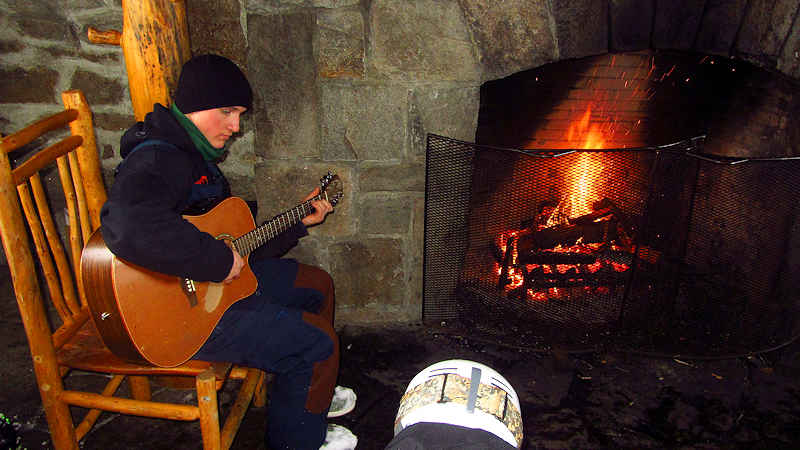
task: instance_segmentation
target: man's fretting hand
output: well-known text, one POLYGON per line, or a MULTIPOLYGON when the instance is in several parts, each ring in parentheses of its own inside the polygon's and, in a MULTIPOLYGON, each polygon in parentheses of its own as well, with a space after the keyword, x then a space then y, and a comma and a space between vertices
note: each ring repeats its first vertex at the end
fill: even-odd
MULTIPOLYGON (((302 219, 302 223, 307 226, 309 226, 321 223, 325 219, 326 215, 333 211, 333 207, 329 201, 323 199, 311 201, 311 204, 314 209, 312 213, 302 219)), ((304 200, 305 201, 309 200, 320 193, 320 188, 316 187, 304 200)))

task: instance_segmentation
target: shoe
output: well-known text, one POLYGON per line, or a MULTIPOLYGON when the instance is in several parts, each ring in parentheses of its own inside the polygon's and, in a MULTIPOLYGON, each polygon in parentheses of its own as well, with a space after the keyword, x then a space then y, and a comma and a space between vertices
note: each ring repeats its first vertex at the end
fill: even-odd
POLYGON ((334 424, 328 424, 325 441, 319 450, 351 450, 355 449, 358 441, 357 437, 349 430, 342 426, 334 424))
POLYGON ((350 412, 355 408, 357 397, 352 389, 340 386, 336 386, 327 417, 332 418, 342 416, 350 412))

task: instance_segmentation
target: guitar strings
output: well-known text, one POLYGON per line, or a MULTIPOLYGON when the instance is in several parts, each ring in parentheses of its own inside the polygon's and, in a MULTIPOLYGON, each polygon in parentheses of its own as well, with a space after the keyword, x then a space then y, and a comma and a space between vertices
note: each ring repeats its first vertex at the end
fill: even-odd
POLYGON ((287 229, 309 214, 313 207, 311 207, 311 202, 320 199, 322 194, 320 194, 306 201, 295 207, 275 217, 262 225, 232 241, 233 245, 237 252, 242 255, 246 255, 287 229), (288 218, 291 214, 292 218, 288 218), (308 212, 305 208, 308 207, 308 212))

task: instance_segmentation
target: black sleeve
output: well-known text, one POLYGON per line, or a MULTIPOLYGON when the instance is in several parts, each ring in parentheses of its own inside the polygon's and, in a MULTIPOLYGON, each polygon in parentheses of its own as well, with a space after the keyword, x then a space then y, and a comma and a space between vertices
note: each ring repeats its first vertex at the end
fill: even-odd
POLYGON ((151 146, 139 149, 128 157, 120 167, 110 191, 108 200, 101 210, 102 231, 106 244, 115 255, 127 261, 158 272, 184 277, 199 281, 221 281, 227 276, 233 263, 232 253, 225 243, 198 229, 181 216, 180 211, 193 183, 191 160, 181 151, 162 146, 151 146))

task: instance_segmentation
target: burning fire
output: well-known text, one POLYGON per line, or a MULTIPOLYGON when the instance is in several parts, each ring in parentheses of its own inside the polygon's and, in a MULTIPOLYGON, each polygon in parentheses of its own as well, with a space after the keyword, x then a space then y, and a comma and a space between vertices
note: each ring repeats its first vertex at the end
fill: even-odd
POLYGON ((603 132, 599 125, 591 122, 591 105, 588 105, 586 110, 578 121, 572 123, 568 128, 566 137, 568 142, 572 144, 574 141, 581 144, 574 146, 572 148, 593 149, 600 149, 604 148, 605 140, 603 132))
MULTIPOLYGON (((555 207, 540 212, 539 223, 527 230, 511 230, 501 234, 494 243, 504 256, 504 261, 495 265, 496 273, 504 282, 504 290, 508 292, 522 288, 529 276, 541 277, 552 280, 562 280, 563 286, 540 287, 536 289, 525 288, 525 297, 531 301, 546 301, 557 298, 568 298, 576 292, 593 293, 608 293, 609 286, 592 286, 581 282, 594 274, 626 272, 629 268, 628 264, 610 259, 601 255, 603 251, 620 251, 621 247, 615 238, 598 242, 583 242, 583 236, 569 245, 558 244, 546 249, 534 246, 533 253, 549 262, 533 264, 523 259, 518 246, 519 242, 539 232, 552 233, 575 227, 587 226, 587 221, 594 224, 617 227, 617 219, 605 211, 610 201, 602 198, 602 193, 598 192, 597 181, 602 169, 600 154, 595 152, 581 152, 574 163, 564 175, 564 191, 568 193, 555 207), (577 225, 572 221, 579 218, 582 225, 577 225), (566 255, 565 262, 558 261, 563 257, 556 255, 566 255)), ((589 149, 603 149, 606 141, 601 125, 592 122, 592 108, 590 104, 579 119, 570 124, 565 137, 572 148, 589 149)), ((531 252, 530 246, 525 251, 531 252)))
MULTIPOLYGON (((566 198, 562 199, 546 222, 547 227, 565 223, 570 218, 581 216, 592 212, 592 204, 600 198, 594 187, 594 183, 597 172, 592 169, 596 166, 596 155, 584 152, 579 155, 578 160, 566 175, 565 179, 566 191, 570 193, 566 198)), ((603 133, 599 125, 591 122, 591 105, 588 105, 580 119, 572 123, 568 128, 566 138, 570 142, 581 143, 573 148, 592 149, 600 149, 604 148, 605 141, 603 133)))
MULTIPOLYGON (((582 298, 589 294, 607 295, 620 285, 634 262, 654 265, 660 260, 660 251, 636 244, 634 220, 610 198, 605 177, 615 170, 604 153, 588 151, 569 155, 572 164, 558 174, 561 194, 539 202, 539 210, 518 229, 507 230, 496 236, 494 248, 497 286, 510 296, 535 301, 565 300, 571 298, 582 298)), ((616 72, 620 76, 615 80, 606 80, 596 88, 592 83, 599 80, 597 65, 583 73, 588 80, 580 95, 567 97, 557 110, 570 112, 568 129, 554 137, 550 134, 561 126, 562 114, 553 114, 553 122, 542 127, 542 133, 535 135, 528 148, 561 148, 591 150, 644 145, 645 134, 640 131, 643 116, 619 106, 626 101, 637 105, 654 97, 658 85, 683 76, 675 65, 659 66, 654 57, 642 61, 638 67, 616 72)), ((616 57, 611 57, 610 67, 615 66, 616 57)))

